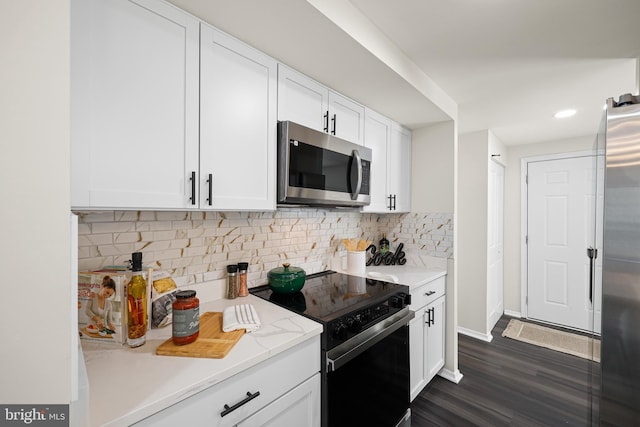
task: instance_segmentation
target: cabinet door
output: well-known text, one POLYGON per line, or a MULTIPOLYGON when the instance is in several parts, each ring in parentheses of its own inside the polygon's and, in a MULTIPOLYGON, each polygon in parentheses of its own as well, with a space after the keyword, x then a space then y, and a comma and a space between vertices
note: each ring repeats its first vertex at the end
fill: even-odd
POLYGON ((425 309, 424 307, 415 312, 415 316, 411 321, 409 325, 410 375, 410 398, 412 402, 426 384, 425 377, 426 356, 425 351, 426 347, 425 342, 425 334, 426 324, 425 309))
POLYGON ((364 145, 365 110, 363 106, 337 93, 329 91, 329 133, 347 141, 361 145, 364 145))
POLYGON ((275 210, 277 109, 277 66, 275 60, 227 35, 203 24, 201 31, 201 77, 200 206, 204 209, 227 210, 275 210))
POLYGON ((426 382, 428 383, 439 371, 444 366, 445 348, 445 297, 443 296, 426 307, 425 318, 429 318, 428 310, 431 310, 431 321, 426 329, 425 344, 425 351, 427 364, 425 368, 426 382))
POLYGON ((327 88, 319 83, 281 64, 278 64, 278 120, 283 121, 288 120, 319 131, 327 132, 329 124, 328 109, 328 96, 329 92, 327 88))
POLYGON ((385 117, 368 109, 365 111, 365 134, 364 145, 372 150, 370 189, 371 201, 369 206, 363 207, 363 212, 384 213, 389 211, 388 206, 387 176, 389 168, 387 152, 390 139, 391 125, 391 121, 385 117))
POLYGON ((395 196, 395 207, 394 212, 409 212, 411 204, 411 132, 407 129, 401 126, 396 123, 392 123, 391 130, 391 137, 389 147, 389 192, 395 196))
POLYGON ((196 207, 196 200, 190 200, 193 184, 190 179, 198 166, 198 20, 166 3, 155 0, 73 0, 71 4, 71 206, 78 208, 138 209, 163 209, 196 207))
POLYGON ((299 426, 316 427, 320 426, 320 374, 318 373, 248 418, 236 425, 239 427, 278 426, 299 426))

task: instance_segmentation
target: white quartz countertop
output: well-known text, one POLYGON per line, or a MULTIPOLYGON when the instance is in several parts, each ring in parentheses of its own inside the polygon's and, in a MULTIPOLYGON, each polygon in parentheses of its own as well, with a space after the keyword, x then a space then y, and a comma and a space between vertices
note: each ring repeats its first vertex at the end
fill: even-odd
POLYGON ((415 288, 432 281, 447 274, 445 269, 430 267, 421 267, 402 265, 381 265, 379 266, 371 265, 366 267, 366 274, 369 278, 391 282, 409 286, 410 288, 415 288))
POLYGON ((223 359, 193 358, 155 355, 156 348, 171 336, 171 326, 148 331, 147 341, 143 346, 133 349, 112 344, 105 344, 89 341, 82 341, 89 383, 90 406, 89 415, 92 426, 120 426, 129 425, 168 407, 296 345, 322 333, 322 325, 250 294, 247 298, 207 302, 200 305, 200 312, 221 312, 226 306, 250 303, 254 305, 262 324, 260 329, 252 333, 246 333, 223 359))

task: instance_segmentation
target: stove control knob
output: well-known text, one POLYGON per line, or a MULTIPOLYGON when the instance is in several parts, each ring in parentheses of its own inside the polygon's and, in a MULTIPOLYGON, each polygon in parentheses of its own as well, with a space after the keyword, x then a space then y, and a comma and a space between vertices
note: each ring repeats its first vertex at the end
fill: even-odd
POLYGON ((347 318, 346 323, 349 330, 350 331, 355 333, 359 332, 362 328, 362 322, 359 315, 357 315, 347 318))
POLYGON ((404 307, 404 298, 400 296, 392 296, 390 300, 390 303, 391 307, 397 308, 401 308, 400 309, 404 307))
POLYGON ((365 310, 360 314, 360 318, 361 322, 363 325, 369 323, 371 319, 371 313, 369 309, 365 310))
POLYGON ((348 329, 347 327, 344 323, 340 322, 335 325, 333 332, 333 337, 339 340, 344 340, 346 339, 348 334, 348 329))

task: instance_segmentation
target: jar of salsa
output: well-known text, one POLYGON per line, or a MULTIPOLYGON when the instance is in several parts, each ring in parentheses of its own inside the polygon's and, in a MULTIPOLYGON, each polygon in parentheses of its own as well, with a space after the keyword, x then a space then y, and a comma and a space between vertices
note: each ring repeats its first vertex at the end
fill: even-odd
POLYGON ((172 338, 175 345, 183 345, 191 343, 195 341, 199 334, 199 301, 194 290, 187 290, 183 291, 179 291, 175 293, 176 300, 172 305, 172 338))

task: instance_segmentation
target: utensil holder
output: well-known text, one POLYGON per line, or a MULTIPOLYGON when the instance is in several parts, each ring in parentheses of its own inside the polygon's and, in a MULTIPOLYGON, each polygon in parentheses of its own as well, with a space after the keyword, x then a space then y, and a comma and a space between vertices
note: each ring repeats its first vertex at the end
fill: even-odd
POLYGON ((347 251, 347 273, 350 274, 363 277, 366 276, 366 251, 347 251))

